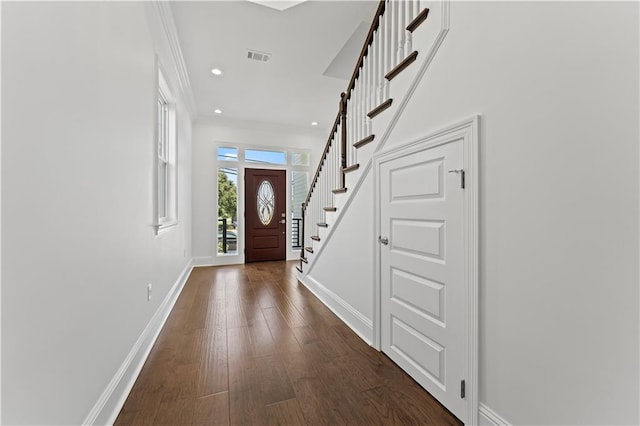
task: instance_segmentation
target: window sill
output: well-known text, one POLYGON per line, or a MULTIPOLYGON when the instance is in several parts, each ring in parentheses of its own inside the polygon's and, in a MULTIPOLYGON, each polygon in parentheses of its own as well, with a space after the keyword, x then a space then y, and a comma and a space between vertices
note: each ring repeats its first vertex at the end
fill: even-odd
POLYGON ((154 231, 156 236, 159 235, 163 234, 167 232, 171 229, 177 226, 178 222, 176 221, 172 221, 168 222, 164 222, 160 224, 155 224, 153 225, 154 231))

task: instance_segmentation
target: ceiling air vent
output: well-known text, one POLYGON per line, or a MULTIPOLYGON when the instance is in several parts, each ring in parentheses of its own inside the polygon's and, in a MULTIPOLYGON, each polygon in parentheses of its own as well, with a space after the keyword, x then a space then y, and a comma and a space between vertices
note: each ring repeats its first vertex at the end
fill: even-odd
POLYGON ((247 57, 249 60, 253 60, 261 62, 269 62, 271 55, 270 53, 260 52, 251 50, 247 50, 247 57))

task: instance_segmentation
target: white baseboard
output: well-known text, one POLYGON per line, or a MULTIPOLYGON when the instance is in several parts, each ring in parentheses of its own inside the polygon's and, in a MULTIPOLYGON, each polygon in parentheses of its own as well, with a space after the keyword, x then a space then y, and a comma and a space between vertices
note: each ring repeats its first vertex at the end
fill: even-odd
POLYGON ((229 256, 223 256, 213 257, 213 256, 193 258, 192 263, 194 267, 222 266, 231 265, 244 264, 244 257, 231 255, 229 256))
POLYGON ((212 266, 215 259, 211 256, 206 256, 204 257, 194 257, 192 260, 192 264, 194 267, 205 266, 212 266))
POLYGON ((298 280, 305 286, 332 311, 364 341, 371 346, 373 331, 372 320, 368 318, 354 308, 343 299, 321 284, 313 278, 307 275, 299 275, 298 280))
POLYGON ((112 425, 115 421, 139 374, 160 332, 187 280, 193 267, 193 261, 189 261, 165 298, 154 314, 116 373, 84 421, 82 425, 112 425))
POLYGON ((498 426, 510 426, 510 423, 503 418, 490 408, 480 402, 478 411, 479 413, 479 425, 498 426))

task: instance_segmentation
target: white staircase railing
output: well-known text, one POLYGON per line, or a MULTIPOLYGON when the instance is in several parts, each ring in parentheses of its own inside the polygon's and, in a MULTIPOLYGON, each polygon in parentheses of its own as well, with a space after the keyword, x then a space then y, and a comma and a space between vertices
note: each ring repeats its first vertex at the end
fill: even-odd
POLYGON ((320 229, 330 226, 326 217, 336 210, 335 195, 348 191, 345 185, 345 174, 358 168, 358 149, 375 139, 372 133, 372 119, 391 105, 390 90, 391 80, 414 61, 418 55, 413 50, 412 33, 427 17, 428 9, 421 10, 420 0, 380 0, 365 42, 346 90, 341 95, 340 106, 335 120, 305 201, 302 205, 303 224, 301 234, 302 245, 300 271, 307 260, 307 253, 314 253, 314 244, 321 244, 320 229))

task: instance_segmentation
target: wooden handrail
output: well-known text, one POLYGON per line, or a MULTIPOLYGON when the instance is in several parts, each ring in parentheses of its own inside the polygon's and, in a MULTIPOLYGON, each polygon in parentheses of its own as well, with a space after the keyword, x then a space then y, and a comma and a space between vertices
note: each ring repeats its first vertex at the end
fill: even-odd
POLYGON ((340 114, 338 113, 335 120, 330 133, 322 155, 317 168, 306 198, 304 204, 307 205, 310 199, 315 185, 319 176, 321 169, 330 147, 333 139, 333 135, 336 133, 338 125, 340 121, 340 114))
MULTIPOLYGON (((343 113, 345 118, 344 123, 345 124, 341 136, 341 151, 340 155, 342 167, 346 166, 346 107, 357 78, 361 69, 369 47, 373 42, 374 35, 379 26, 380 18, 384 13, 387 0, 380 0, 371 25, 350 80, 347 87, 346 91, 341 94, 340 106, 323 152, 314 176, 311 182, 307 196, 304 203, 305 208, 309 202, 323 164, 333 140, 334 134, 336 133, 338 124, 342 121, 343 113)), ((344 176, 341 180, 344 188, 344 176)))
POLYGON ((386 0, 379 0, 378 6, 364 44, 357 61, 356 66, 350 80, 346 90, 348 100, 350 97, 351 92, 359 75, 360 69, 362 68, 364 59, 367 54, 369 46, 373 43, 373 38, 376 30, 378 29, 380 20, 379 19, 384 13, 386 5, 386 0))

